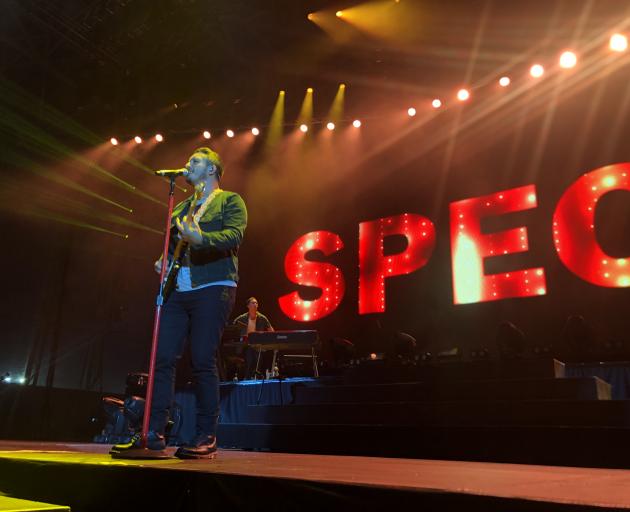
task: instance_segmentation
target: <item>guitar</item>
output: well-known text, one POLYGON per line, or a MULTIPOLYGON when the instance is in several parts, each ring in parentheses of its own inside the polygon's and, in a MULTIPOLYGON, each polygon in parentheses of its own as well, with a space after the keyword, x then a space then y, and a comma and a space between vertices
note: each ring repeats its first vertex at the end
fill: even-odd
MULTIPOLYGON (((165 303, 176 286, 178 273, 182 265, 188 244, 185 240, 180 237, 176 246, 163 284, 162 291, 163 303, 165 303)), ((203 183, 196 186, 190 205, 188 212, 183 219, 183 223, 190 225, 194 222, 194 210, 203 195, 205 186, 203 183)))

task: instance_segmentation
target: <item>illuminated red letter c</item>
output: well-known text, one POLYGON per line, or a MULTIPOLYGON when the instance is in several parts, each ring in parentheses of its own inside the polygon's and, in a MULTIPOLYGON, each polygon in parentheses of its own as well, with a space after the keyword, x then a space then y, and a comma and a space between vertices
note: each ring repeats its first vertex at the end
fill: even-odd
POLYGON ((596 204, 601 197, 614 190, 630 191, 630 162, 602 167, 585 174, 569 187, 560 199, 554 213, 553 224, 554 244, 560 260, 569 270, 587 282, 603 287, 630 287, 630 259, 609 257, 602 249, 597 240, 594 222, 596 204))

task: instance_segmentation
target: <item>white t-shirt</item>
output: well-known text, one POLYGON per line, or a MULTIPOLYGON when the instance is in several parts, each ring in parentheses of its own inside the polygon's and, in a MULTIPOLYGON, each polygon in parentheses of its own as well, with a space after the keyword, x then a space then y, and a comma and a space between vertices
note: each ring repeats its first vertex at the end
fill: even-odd
POLYGON ((179 271, 177 277, 177 283, 176 287, 177 291, 184 292, 196 290, 204 288, 211 286, 224 286, 237 287, 237 282, 230 280, 225 280, 212 282, 200 285, 196 287, 192 286, 190 267, 182 266, 179 271))

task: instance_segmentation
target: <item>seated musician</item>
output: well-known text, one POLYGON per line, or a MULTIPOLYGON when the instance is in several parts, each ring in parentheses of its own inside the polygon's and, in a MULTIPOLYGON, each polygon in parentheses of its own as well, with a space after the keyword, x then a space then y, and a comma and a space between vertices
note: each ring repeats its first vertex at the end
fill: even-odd
POLYGON ((258 311, 259 303, 255 297, 251 297, 247 300, 246 304, 248 311, 237 317, 233 323, 241 328, 241 335, 243 336, 255 331, 274 331, 274 330, 268 318, 258 311))
MULTIPOLYGON (((241 337, 255 331, 274 331, 274 330, 268 318, 258 311, 259 301, 254 297, 250 297, 246 303, 248 311, 235 318, 233 323, 241 328, 241 337)), ((257 352, 247 347, 244 354, 246 365, 246 369, 245 378, 251 378, 255 376, 253 374, 256 367, 257 352)))

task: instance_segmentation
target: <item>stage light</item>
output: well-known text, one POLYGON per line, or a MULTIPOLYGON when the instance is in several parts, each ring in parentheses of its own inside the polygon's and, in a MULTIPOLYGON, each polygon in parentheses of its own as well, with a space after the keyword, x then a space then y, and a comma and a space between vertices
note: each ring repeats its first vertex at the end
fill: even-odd
POLYGON ((211 133, 207 130, 203 132, 203 137, 206 139, 210 139, 211 137, 211 133))
POLYGON ((112 137, 110 140, 110 143, 115 146, 119 144, 118 140, 116 138, 112 137))
POLYGON ((313 13, 309 13, 307 16, 307 19, 311 21, 314 19, 314 15, 313 13))
POLYGON ((511 80, 509 77, 505 76, 504 76, 499 79, 499 85, 502 87, 506 87, 511 84, 511 80))
POLYGON ((286 95, 284 90, 280 90, 277 97, 268 123, 266 127, 264 145, 265 151, 269 151, 277 145, 283 137, 285 122, 285 97, 286 95))
POLYGON ((227 137, 232 138, 236 135, 235 134, 233 130, 229 129, 226 132, 227 137))
POLYGON ((299 128, 303 133, 306 133, 308 130, 308 126, 305 124, 301 124, 299 128))
POLYGON ((313 93, 313 88, 309 87, 308 89, 307 87, 307 93, 313 93))
POLYGON ((433 108, 437 109, 441 107, 442 105, 442 103, 440 99, 436 98, 437 99, 433 99, 432 104, 431 102, 433 108))
POLYGON ((531 66, 530 70, 530 74, 532 77, 537 78, 541 77, 544 73, 544 67, 539 64, 535 64, 531 66))
POLYGON ((458 100, 463 101, 465 101, 469 99, 470 97, 470 93, 467 89, 463 88, 457 92, 457 96, 458 100))
POLYGON ((412 107, 411 107, 407 110, 407 114, 411 117, 412 117, 416 115, 416 109, 412 107))
POLYGON ((139 136, 135 136, 134 139, 134 141, 138 144, 142 143, 142 138, 139 136))
POLYGON ((330 122, 336 125, 340 124, 344 119, 345 91, 346 87, 344 83, 340 83, 332 103, 328 111, 325 115, 325 118, 330 122))
POLYGON ((343 15, 343 11, 337 11, 336 14, 337 17, 342 17, 343 15))
POLYGON ((260 130, 256 127, 254 127, 251 129, 251 133, 255 136, 259 135, 260 134, 260 130))
POLYGON ((612 35, 610 39, 609 46, 611 50, 617 52, 621 52, 625 51, 628 47, 628 43, 627 38, 625 35, 617 33, 612 35))
POLYGON ((158 142, 162 142, 164 139, 162 135, 158 133, 158 134, 155 135, 155 140, 158 142))
POLYGON ((335 129, 335 124, 332 122, 328 122, 326 126, 327 129, 331 131, 335 129))
POLYGON ((561 54, 559 61, 560 68, 569 69, 574 67, 577 63, 577 57, 575 53, 570 51, 566 51, 561 54))
POLYGON ((352 123, 355 128, 360 128, 362 124, 360 120, 356 119, 358 120, 354 120, 353 123, 352 123))
POLYGON ((20 384, 24 384, 26 381, 25 377, 21 377, 18 379, 18 383, 20 384))

